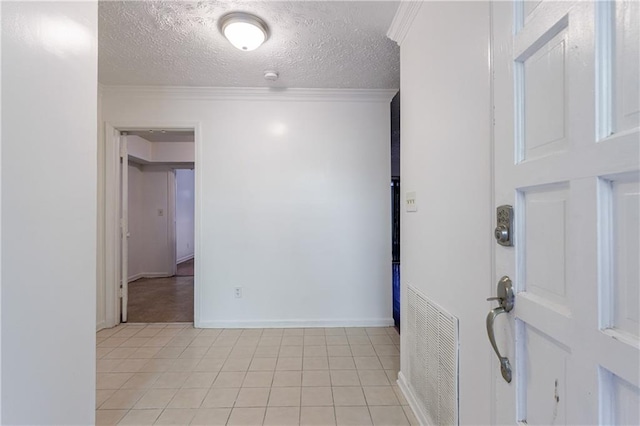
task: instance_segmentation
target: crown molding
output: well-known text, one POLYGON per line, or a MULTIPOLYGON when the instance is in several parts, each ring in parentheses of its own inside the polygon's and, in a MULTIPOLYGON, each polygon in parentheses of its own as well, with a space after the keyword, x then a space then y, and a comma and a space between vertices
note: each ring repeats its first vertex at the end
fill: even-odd
POLYGON ((401 45, 413 22, 418 13, 422 4, 422 1, 410 1, 402 0, 400 4, 388 31, 387 32, 387 36, 399 45, 401 45))
POLYGON ((112 86, 102 85, 103 97, 120 97, 152 99, 192 100, 233 101, 249 100, 254 101, 296 101, 319 102, 390 102, 397 92, 397 89, 311 89, 297 88, 283 89, 261 88, 234 88, 200 87, 148 86, 112 86))

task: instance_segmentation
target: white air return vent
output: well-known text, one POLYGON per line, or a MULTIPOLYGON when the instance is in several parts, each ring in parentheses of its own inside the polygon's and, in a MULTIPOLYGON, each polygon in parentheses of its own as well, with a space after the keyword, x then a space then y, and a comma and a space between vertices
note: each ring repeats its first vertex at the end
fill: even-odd
POLYGON ((403 372, 409 388, 420 411, 431 425, 458 425, 458 320, 412 287, 408 285, 407 298, 406 326, 401 330, 405 333, 406 345, 403 355, 406 368, 403 372))

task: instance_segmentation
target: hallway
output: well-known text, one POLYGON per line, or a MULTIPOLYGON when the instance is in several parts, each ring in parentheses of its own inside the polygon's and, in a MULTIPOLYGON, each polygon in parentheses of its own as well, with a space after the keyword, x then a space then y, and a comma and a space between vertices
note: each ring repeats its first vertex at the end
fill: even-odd
POLYGON ((98 425, 118 424, 279 425, 413 425, 417 422, 395 383, 399 367, 399 351, 400 337, 395 328, 234 329, 195 329, 189 324, 128 324, 97 332, 97 404, 96 419, 98 425))
POLYGON ((193 291, 194 277, 190 276, 177 276, 162 278, 143 278, 129 283, 128 318, 128 323, 167 323, 192 322, 194 317, 194 295, 193 291))

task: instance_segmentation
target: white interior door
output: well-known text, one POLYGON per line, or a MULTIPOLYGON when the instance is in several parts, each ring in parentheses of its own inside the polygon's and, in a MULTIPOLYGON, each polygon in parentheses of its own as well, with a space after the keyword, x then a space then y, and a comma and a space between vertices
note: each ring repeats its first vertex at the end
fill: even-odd
POLYGON ((494 416, 499 424, 640 424, 639 359, 640 336, 639 323, 639 214, 640 210, 639 155, 640 92, 639 88, 640 2, 584 2, 519 1, 493 3, 495 136, 495 204, 515 207, 514 247, 496 246, 496 281, 505 274, 512 278, 516 293, 514 310, 496 318, 495 331, 499 350, 509 358, 514 375, 510 384, 502 378, 496 357, 494 416))
POLYGON ((120 285, 121 307, 121 322, 128 322, 128 230, 128 155, 126 135, 121 133, 120 139, 120 210, 120 285))

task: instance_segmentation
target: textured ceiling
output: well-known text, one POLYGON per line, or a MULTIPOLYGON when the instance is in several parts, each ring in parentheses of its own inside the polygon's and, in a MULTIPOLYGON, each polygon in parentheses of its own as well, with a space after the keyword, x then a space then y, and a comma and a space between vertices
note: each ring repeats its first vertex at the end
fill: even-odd
POLYGON ((153 131, 147 130, 142 130, 126 131, 130 135, 136 135, 150 142, 194 142, 194 132, 191 130, 186 131, 176 130, 167 130, 153 129, 153 131))
POLYGON ((181 86, 322 88, 360 88, 393 89, 399 87, 399 47, 386 34, 399 3, 382 1, 294 1, 290 2, 268 1, 204 1, 200 2, 116 1, 100 1, 99 6, 99 82, 108 85, 158 85, 181 86), (269 27, 271 35, 264 45, 252 52, 243 52, 233 47, 218 31, 218 18, 231 11, 250 12, 262 18, 269 27), (267 82, 263 76, 264 70, 275 70, 281 75, 277 82, 267 82))

